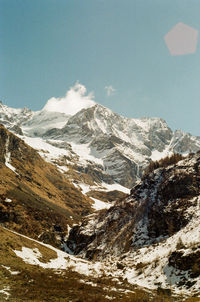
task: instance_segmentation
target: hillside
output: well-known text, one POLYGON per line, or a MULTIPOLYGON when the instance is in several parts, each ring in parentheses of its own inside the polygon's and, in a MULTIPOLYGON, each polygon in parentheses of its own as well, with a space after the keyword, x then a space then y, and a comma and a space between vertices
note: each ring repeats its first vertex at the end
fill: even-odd
POLYGON ((141 288, 130 284, 121 278, 117 279, 110 276, 105 276, 105 269, 104 265, 97 262, 89 262, 67 254, 49 245, 46 245, 32 239, 10 231, 0 227, 0 235, 1 239, 0 246, 0 252, 1 256, 0 263, 0 301, 19 302, 17 301, 36 302, 50 301, 61 302, 67 301, 76 302, 106 302, 111 300, 115 302, 121 301, 126 302, 145 302, 149 301, 156 302, 173 302, 178 301, 195 302, 200 301, 196 298, 170 297, 165 292, 155 291, 145 291, 141 288))
POLYGON ((60 172, 55 165, 45 162, 35 150, 27 145, 19 138, 4 128, 4 126, 0 126, 0 219, 0 223, 7 227, 35 238, 40 238, 41 241, 48 242, 59 247, 62 240, 68 233, 69 227, 76 223, 80 222, 81 218, 92 211, 91 205, 94 202, 81 193, 79 189, 74 186, 67 178, 67 176, 60 172))
POLYGON ((189 156, 173 165, 166 167, 157 169, 145 176, 143 180, 131 190, 131 195, 123 200, 117 202, 107 210, 88 216, 80 226, 74 226, 66 244, 72 252, 86 258, 99 260, 107 264, 108 272, 112 272, 114 276, 121 276, 128 279, 130 283, 153 289, 160 287, 166 288, 174 292, 195 295, 199 294, 200 258, 200 230, 199 226, 200 212, 200 152, 189 156))

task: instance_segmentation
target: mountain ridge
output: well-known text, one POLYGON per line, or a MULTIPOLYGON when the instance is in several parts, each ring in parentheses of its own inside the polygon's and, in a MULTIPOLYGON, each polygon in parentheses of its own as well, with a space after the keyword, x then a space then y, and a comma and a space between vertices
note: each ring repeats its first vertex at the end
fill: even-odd
POLYGON ((31 142, 33 147, 37 148, 37 142, 34 146, 34 140, 32 139, 37 137, 50 145, 46 150, 43 143, 43 155, 44 159, 49 151, 51 144, 56 145, 59 151, 52 161, 57 162, 57 166, 61 161, 67 167, 82 170, 86 168, 94 175, 99 184, 103 182, 110 183, 117 183, 130 188, 140 179, 145 168, 151 160, 156 160, 174 153, 183 153, 195 152, 200 149, 200 137, 193 136, 180 130, 172 131, 164 120, 160 118, 149 118, 133 119, 120 116, 103 106, 96 103, 88 108, 83 108, 73 115, 68 115, 62 112, 55 112, 43 110, 35 112, 25 109, 13 109, 1 104, 0 109, 0 122, 6 126, 7 128, 21 136, 21 138, 31 142), (66 150, 66 156, 68 160, 64 159, 62 150, 66 150))
MULTIPOLYGON (((190 153, 199 150, 200 142, 198 137, 194 137, 181 131, 172 131, 161 118, 128 119, 124 118, 97 104, 82 110, 71 116, 65 116, 62 112, 46 114, 44 111, 31 114, 26 108, 24 118, 22 110, 0 110, 0 118, 6 126, 13 128, 11 133, 0 125, 0 165, 2 173, 0 177, 0 221, 7 227, 64 249, 66 251, 92 260, 94 267, 101 261, 104 276, 126 281, 134 286, 141 286, 152 292, 161 290, 170 295, 198 296, 199 280, 199 207, 200 197, 199 184, 200 178, 199 174, 200 152, 190 153), (178 151, 190 154, 175 164, 153 170, 140 179, 146 165, 152 160, 178 151), (92 214, 92 198, 98 205, 98 212, 92 214), (14 134, 14 126, 30 135, 14 134), (51 119, 62 124, 66 122, 64 126, 55 128, 51 119), (83 223, 79 224, 82 218, 81 214, 91 214, 83 219, 83 223), (100 207, 99 200, 106 202, 100 207), (125 194, 132 187, 130 195, 125 194), (37 128, 40 133, 34 133, 37 128)), ((23 246, 17 254, 23 256, 23 246)))

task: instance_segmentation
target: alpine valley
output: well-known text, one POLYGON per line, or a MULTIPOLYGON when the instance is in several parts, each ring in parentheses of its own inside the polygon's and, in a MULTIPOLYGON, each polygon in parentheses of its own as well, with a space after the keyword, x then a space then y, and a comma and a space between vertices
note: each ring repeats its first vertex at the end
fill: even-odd
POLYGON ((62 99, 51 98, 40 112, 27 109, 13 109, 0 102, 0 269, 0 301, 66 301, 70 302, 111 301, 170 301, 200 301, 200 226, 200 138, 180 130, 172 131, 162 118, 126 118, 95 102, 90 95, 86 95, 85 87, 78 83, 62 99))

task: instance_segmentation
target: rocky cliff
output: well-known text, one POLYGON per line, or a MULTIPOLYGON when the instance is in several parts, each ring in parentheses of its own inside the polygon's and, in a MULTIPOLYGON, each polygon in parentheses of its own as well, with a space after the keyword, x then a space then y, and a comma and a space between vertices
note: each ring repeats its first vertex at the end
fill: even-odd
POLYGON ((196 291, 199 285, 200 267, 199 248, 200 250, 200 230, 199 226, 200 212, 200 152, 190 155, 174 164, 163 168, 161 167, 153 171, 144 177, 142 181, 133 188, 130 195, 123 200, 117 202, 110 208, 89 216, 85 220, 81 225, 77 225, 71 230, 70 235, 66 244, 74 254, 78 254, 89 259, 97 259, 106 262, 108 266, 117 271, 120 269, 123 276, 128 278, 131 282, 139 284, 146 284, 147 287, 155 287, 159 285, 176 289, 196 291))

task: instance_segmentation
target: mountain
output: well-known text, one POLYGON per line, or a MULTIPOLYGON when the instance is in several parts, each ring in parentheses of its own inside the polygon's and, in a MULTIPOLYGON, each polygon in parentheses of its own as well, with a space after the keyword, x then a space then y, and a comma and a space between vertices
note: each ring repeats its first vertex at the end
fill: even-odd
MULTIPOLYGON (((62 129, 53 129, 46 132, 43 136, 46 139, 59 139, 70 143, 73 149, 79 156, 80 160, 87 160, 92 162, 99 166, 100 172, 111 176, 114 181, 126 187, 132 187, 136 180, 140 178, 144 170, 144 166, 148 164, 149 160, 161 157, 174 152, 179 152, 183 153, 191 151, 197 151, 200 147, 200 138, 196 138, 188 134, 178 131, 172 132, 164 120, 157 118, 129 119, 118 115, 98 104, 88 109, 83 109, 69 119, 66 124, 62 129)), ((101 178, 105 181, 103 174, 101 178)))
POLYGON ((80 188, 87 184, 88 191, 101 190, 110 190, 109 184, 118 184, 116 188, 128 193, 126 188, 130 188, 140 179, 145 168, 151 160, 156 160, 176 152, 186 154, 190 152, 197 152, 200 148, 200 137, 193 136, 180 130, 172 131, 164 120, 160 118, 145 118, 137 119, 125 118, 98 104, 88 98, 80 100, 75 91, 71 91, 70 95, 63 99, 50 99, 41 111, 33 112, 27 109, 16 109, 10 108, 2 104, 0 106, 0 121, 10 130, 21 135, 20 137, 28 144, 39 151, 41 156, 47 160, 59 166, 70 174, 71 179, 80 188), (84 175, 85 181, 80 181, 80 175, 84 175), (72 110, 72 101, 75 101, 75 105, 74 110, 72 110))
POLYGON ((199 172, 200 154, 192 155, 173 166, 158 169, 145 176, 141 183, 133 188, 130 195, 125 199, 123 197, 107 210, 102 210, 95 214, 90 214, 81 225, 77 225, 82 219, 81 215, 91 213, 91 200, 84 196, 68 179, 65 173, 60 172, 56 166, 43 160, 38 153, 17 136, 0 126, 0 234, 1 238, 0 247, 0 301, 32 301, 36 302, 47 301, 100 301, 104 302, 109 300, 129 302, 140 301, 167 302, 182 301, 193 302, 198 301, 199 273, 199 172), (66 253, 52 246, 61 248, 61 243, 64 250, 90 259, 84 259, 66 253), (71 227, 72 227, 68 241, 64 241, 71 227), (40 241, 52 244, 45 244, 40 241))
POLYGON ((15 302, 19 300, 36 301, 107 301, 111 300, 118 301, 199 301, 200 249, 199 215, 200 197, 200 152, 200 138, 181 131, 172 131, 163 119, 157 118, 130 119, 123 117, 96 103, 89 97, 85 97, 83 87, 78 85, 75 90, 71 89, 65 97, 60 99, 51 98, 41 111, 34 112, 28 109, 12 109, 0 103, 0 215, 1 251, 0 298, 15 302), (167 155, 173 156, 150 165, 147 173, 141 176, 151 160, 159 160, 167 155), (172 155, 175 151, 184 155, 172 155), (23 294, 26 287, 26 298, 23 294))
POLYGON ((92 205, 93 201, 81 193, 79 189, 72 184, 63 173, 61 173, 55 165, 48 163, 32 148, 26 144, 18 137, 4 128, 1 124, 0 129, 0 219, 0 223, 4 226, 22 233, 45 242, 51 243, 55 246, 61 247, 62 242, 68 233, 70 226, 81 221, 83 215, 93 212, 92 205))
POLYGON ((88 259, 101 261, 107 265, 107 273, 117 277, 127 278, 130 283, 153 289, 160 287, 168 289, 174 293, 180 293, 194 295, 199 295, 200 278, 200 230, 199 226, 200 216, 200 152, 192 154, 172 165, 168 162, 167 166, 156 169, 144 176, 141 182, 132 188, 130 196, 120 201, 118 201, 111 207, 89 216, 84 220, 82 224, 73 227, 70 233, 66 246, 73 253, 88 259))
POLYGON ((0 124, 2 124, 8 129, 18 134, 23 134, 22 131, 21 127, 20 129, 21 124, 27 120, 32 117, 33 113, 32 111, 26 108, 20 109, 11 108, 5 105, 0 101, 0 124))

